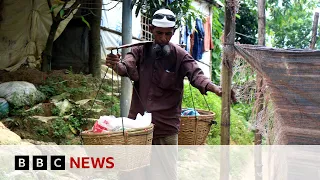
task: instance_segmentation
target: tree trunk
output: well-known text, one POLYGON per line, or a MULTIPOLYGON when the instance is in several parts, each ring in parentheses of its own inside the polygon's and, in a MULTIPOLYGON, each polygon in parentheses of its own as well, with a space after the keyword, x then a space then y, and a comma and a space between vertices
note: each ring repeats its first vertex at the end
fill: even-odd
POLYGON ((317 39, 316 40, 318 25, 319 14, 317 11, 314 16, 313 26, 312 31, 312 37, 311 41, 310 46, 311 49, 315 49, 315 46, 317 39))
POLYGON ((101 75, 101 57, 100 32, 101 16, 102 6, 102 2, 103 1, 99 0, 97 2, 96 0, 92 10, 94 14, 92 17, 91 25, 90 38, 89 45, 90 43, 89 50, 89 72, 95 77, 100 77, 101 75))
POLYGON ((46 72, 51 71, 51 66, 52 52, 54 40, 55 35, 59 25, 61 21, 53 21, 52 25, 51 26, 48 38, 46 44, 45 48, 41 55, 42 59, 42 71, 46 72))
MULTIPOLYGON (((232 71, 233 61, 235 57, 235 50, 234 46, 235 36, 235 8, 237 1, 233 0, 225 0, 225 17, 224 38, 224 42, 222 72, 221 71, 222 79, 222 100, 221 131, 221 145, 229 145, 230 143, 230 115, 231 93, 231 89, 232 71)), ((229 146, 220 146, 222 147, 220 162, 221 166, 220 173, 220 180, 229 180, 230 165, 229 156, 229 146), (224 149, 223 147, 228 147, 224 149)))

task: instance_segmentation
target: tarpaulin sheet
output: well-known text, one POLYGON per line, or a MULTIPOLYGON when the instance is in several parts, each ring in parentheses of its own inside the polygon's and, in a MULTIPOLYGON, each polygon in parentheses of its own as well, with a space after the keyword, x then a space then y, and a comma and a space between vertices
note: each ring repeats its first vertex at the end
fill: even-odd
POLYGON ((89 28, 86 26, 75 26, 77 25, 70 26, 74 23, 71 22, 57 40, 55 41, 52 54, 53 54, 52 61, 52 69, 72 69, 73 73, 78 73, 82 72, 87 73, 89 72, 89 28))
MULTIPOLYGON (((3 0, 2 19, 0 22, 0 70, 14 71, 18 69, 22 64, 26 63, 31 67, 35 67, 39 65, 42 51, 44 50, 52 22, 52 18, 48 4, 46 0, 3 0)), ((72 17, 72 13, 68 18, 61 22, 56 34, 55 39, 60 35, 72 17)), ((57 11, 59 7, 54 10, 57 11)))

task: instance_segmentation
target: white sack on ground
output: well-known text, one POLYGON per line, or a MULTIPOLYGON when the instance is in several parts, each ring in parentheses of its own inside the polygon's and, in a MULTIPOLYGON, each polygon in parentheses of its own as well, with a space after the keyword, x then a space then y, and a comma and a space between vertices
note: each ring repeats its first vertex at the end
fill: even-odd
POLYGON ((36 104, 44 100, 45 99, 45 95, 41 92, 37 90, 35 86, 31 83, 23 81, 11 81, 13 82, 8 82, 0 84, 0 97, 5 99, 11 104, 17 107, 36 104))

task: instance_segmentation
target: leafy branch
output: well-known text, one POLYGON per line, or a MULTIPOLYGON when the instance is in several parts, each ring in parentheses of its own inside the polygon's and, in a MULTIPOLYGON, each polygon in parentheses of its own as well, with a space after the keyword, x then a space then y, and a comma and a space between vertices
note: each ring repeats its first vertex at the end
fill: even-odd
POLYGON ((80 4, 79 0, 75 0, 75 1, 70 7, 66 8, 67 4, 72 0, 64 0, 66 1, 58 0, 54 0, 52 4, 51 1, 53 0, 47 0, 47 1, 50 11, 53 21, 58 22, 60 22, 67 18, 72 12, 80 6, 80 4), (55 17, 54 10, 55 9, 59 7, 61 7, 56 16, 55 17))

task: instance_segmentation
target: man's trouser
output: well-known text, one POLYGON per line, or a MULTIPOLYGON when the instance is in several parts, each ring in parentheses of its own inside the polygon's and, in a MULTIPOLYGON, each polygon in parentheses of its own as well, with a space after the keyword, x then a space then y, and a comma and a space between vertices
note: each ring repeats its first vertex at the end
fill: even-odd
POLYGON ((168 136, 155 139, 153 139, 152 144, 155 145, 178 145, 178 134, 174 134, 176 135, 172 135, 168 136))
POLYGON ((153 143, 152 150, 151 163, 150 170, 148 174, 148 179, 157 180, 177 180, 177 165, 178 157, 177 159, 178 151, 178 134, 174 134, 176 135, 172 135, 160 138, 154 139, 152 143, 153 143))

